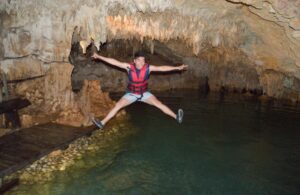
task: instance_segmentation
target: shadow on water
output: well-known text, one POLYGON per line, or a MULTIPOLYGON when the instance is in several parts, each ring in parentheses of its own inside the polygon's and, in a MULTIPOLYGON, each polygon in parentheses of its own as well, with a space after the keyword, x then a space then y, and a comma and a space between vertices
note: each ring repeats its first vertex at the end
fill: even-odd
POLYGON ((21 185, 14 189, 11 194, 65 194, 220 194, 299 194, 300 178, 300 140, 300 112, 292 107, 286 106, 280 107, 250 98, 246 100, 238 96, 225 96, 221 98, 213 94, 205 96, 196 92, 174 92, 172 93, 161 93, 157 95, 160 100, 168 105, 174 110, 180 107, 185 110, 184 123, 180 125, 153 107, 140 103, 132 105, 126 109, 130 116, 130 121, 135 127, 134 131, 124 129, 123 136, 117 136, 105 141, 99 142, 99 150, 88 154, 65 172, 58 172, 52 181, 31 186, 21 185))

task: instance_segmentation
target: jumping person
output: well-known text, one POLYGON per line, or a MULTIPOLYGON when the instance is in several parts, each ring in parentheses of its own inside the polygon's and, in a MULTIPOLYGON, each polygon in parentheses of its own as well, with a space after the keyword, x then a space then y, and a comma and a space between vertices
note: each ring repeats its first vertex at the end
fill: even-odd
POLYGON ((137 101, 141 101, 154 106, 158 108, 166 114, 177 120, 178 123, 182 123, 183 117, 183 110, 180 108, 176 114, 168 107, 159 101, 153 94, 148 91, 148 84, 149 76, 151 72, 184 71, 188 66, 184 64, 175 67, 171 66, 158 66, 150 65, 145 62, 145 55, 141 52, 137 52, 134 56, 134 62, 130 64, 128 63, 121 62, 112 58, 108 58, 95 53, 92 56, 93 59, 99 59, 110 64, 123 69, 127 70, 129 82, 127 88, 125 95, 118 101, 114 107, 102 121, 95 118, 92 118, 93 123, 101 129, 103 129, 104 125, 112 118, 114 117, 119 110, 137 101))

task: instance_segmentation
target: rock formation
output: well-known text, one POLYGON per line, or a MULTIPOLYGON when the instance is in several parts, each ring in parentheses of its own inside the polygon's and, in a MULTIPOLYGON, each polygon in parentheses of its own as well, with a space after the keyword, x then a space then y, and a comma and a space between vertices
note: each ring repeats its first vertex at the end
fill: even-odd
MULTIPOLYGON (((185 74, 154 75, 150 85, 154 88, 160 90, 179 88, 192 88, 197 89, 206 86, 215 91, 225 88, 230 91, 250 92, 258 95, 262 94, 279 99, 288 99, 295 102, 300 100, 300 0, 272 0, 268 1, 256 0, 218 0, 214 1, 194 0, 144 0, 140 1, 108 0, 61 1, 31 0, 2 0, 0 4, 0 69, 7 74, 8 80, 27 80, 13 85, 13 93, 29 98, 35 107, 45 111, 49 111, 66 113, 70 106, 87 104, 79 101, 88 101, 83 98, 75 98, 88 85, 85 80, 100 80, 101 88, 105 91, 122 91, 126 83, 126 74, 100 62, 95 62, 90 59, 91 52, 98 51, 104 55, 128 61, 132 59, 132 55, 136 50, 143 49, 149 54, 150 63, 159 65, 167 63, 173 65, 184 63, 191 65, 189 69, 185 74)), ((101 101, 106 100, 107 94, 99 91, 101 101)), ((79 108, 80 112, 84 113, 83 108, 79 108)))

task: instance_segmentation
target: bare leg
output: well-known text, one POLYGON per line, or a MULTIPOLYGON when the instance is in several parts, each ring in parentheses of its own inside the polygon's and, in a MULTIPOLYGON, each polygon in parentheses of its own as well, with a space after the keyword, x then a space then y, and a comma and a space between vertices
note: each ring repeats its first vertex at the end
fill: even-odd
POLYGON ((153 95, 150 97, 146 100, 145 99, 145 103, 152 105, 158 108, 166 114, 170 116, 175 119, 176 119, 176 114, 168 107, 162 103, 153 95))
POLYGON ((116 103, 115 107, 107 114, 107 116, 100 122, 104 125, 112 118, 116 115, 119 110, 131 104, 133 102, 128 101, 126 98, 122 98, 116 103))

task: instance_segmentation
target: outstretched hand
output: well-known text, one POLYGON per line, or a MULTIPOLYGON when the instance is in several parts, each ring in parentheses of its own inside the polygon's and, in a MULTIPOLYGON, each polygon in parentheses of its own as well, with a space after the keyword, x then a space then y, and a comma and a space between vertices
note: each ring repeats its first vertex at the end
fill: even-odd
POLYGON ((184 64, 181 65, 177 68, 181 71, 186 70, 188 67, 188 65, 184 64))
POLYGON ((93 56, 92 54, 91 58, 96 59, 98 59, 99 55, 95 53, 93 53, 93 56))

